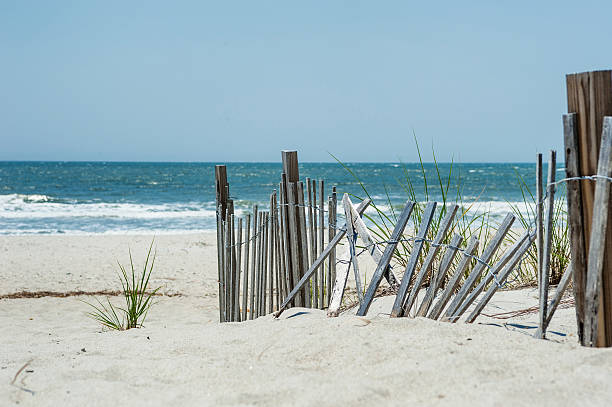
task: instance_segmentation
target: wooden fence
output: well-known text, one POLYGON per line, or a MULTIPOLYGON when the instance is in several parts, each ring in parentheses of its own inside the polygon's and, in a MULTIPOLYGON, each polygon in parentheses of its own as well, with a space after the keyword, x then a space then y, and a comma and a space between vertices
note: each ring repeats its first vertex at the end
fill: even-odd
MULTIPOLYGON (((277 310, 281 302, 292 290, 324 248, 325 244, 334 238, 336 231, 336 188, 332 186, 330 194, 326 197, 324 181, 307 178, 305 184, 299 178, 297 151, 282 151, 283 167, 278 190, 272 191, 268 208, 261 210, 255 205, 251 214, 238 218, 234 213, 233 201, 230 197, 226 166, 216 165, 217 227, 220 322, 241 321, 255 318, 277 310)), ((316 271, 292 300, 292 306, 323 309, 328 307, 336 269, 335 247, 330 253, 328 261, 319 265, 316 271)))
MULTIPOLYGON (((263 211, 254 205, 253 212, 242 217, 235 216, 225 166, 216 166, 220 322, 242 321, 273 313, 278 317, 286 308, 293 306, 326 309, 328 316, 338 316, 349 276, 353 272, 359 305, 357 315, 366 315, 384 279, 395 298, 390 317, 419 316, 454 323, 475 303, 465 322, 474 322, 495 293, 500 289, 537 238, 539 258, 541 321, 536 336, 543 337, 568 282, 571 270, 565 273, 555 298, 549 304, 546 272, 549 268, 554 193, 555 153, 551 154, 547 201, 539 188, 537 225, 535 229, 530 228, 510 246, 503 244, 516 216, 508 213, 479 256, 476 251, 480 243, 475 235, 466 241, 458 234, 451 234, 459 207, 455 204, 440 209, 435 202, 427 203, 421 213, 420 222, 414 237, 406 238, 404 232, 417 204, 413 202, 406 203, 388 240, 379 242, 373 237, 361 216, 371 203, 369 198, 354 206, 347 194, 342 195, 343 223, 338 226, 336 189, 325 199, 324 182, 307 179, 305 185, 299 180, 297 152, 283 151, 283 168, 278 189, 271 192, 268 209, 263 211), (392 261, 399 243, 408 243, 412 248, 399 282, 395 275, 392 261), (377 266, 367 286, 361 280, 359 257, 369 255, 377 266), (348 250, 345 258, 337 259, 336 246, 344 239, 348 250), (437 209, 446 211, 433 234, 431 230, 437 209), (545 222, 543 204, 548 203, 545 222)), ((541 154, 538 158, 537 176, 540 187, 542 182, 541 154)))

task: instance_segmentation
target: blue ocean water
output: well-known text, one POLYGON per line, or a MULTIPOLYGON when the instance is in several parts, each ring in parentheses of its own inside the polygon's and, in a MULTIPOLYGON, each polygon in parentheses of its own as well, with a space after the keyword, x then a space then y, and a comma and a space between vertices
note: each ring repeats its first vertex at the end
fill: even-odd
MULTIPOLYGON (((215 208, 214 163, 131 163, 109 162, 0 162, 0 234, 18 234, 179 233, 215 229, 215 208)), ((407 198, 407 179, 411 182, 419 200, 441 200, 437 171, 441 174, 445 187, 450 172, 449 193, 451 199, 457 195, 457 179, 460 179, 460 191, 464 203, 476 202, 478 207, 490 209, 495 216, 501 216, 509 210, 509 204, 524 205, 518 178, 522 177, 528 185, 535 185, 535 164, 494 163, 490 164, 439 164, 438 171, 434 164, 425 164, 425 171, 428 181, 426 195, 420 164, 380 163, 345 163, 351 172, 338 163, 301 163, 300 176, 326 180, 326 194, 332 185, 337 186, 339 194, 346 192, 359 196, 365 195, 354 175, 362 181, 373 199, 381 208, 400 207, 407 198)), ((266 208, 271 191, 279 186, 281 163, 227 163, 228 178, 237 213, 249 211, 254 203, 266 208)))

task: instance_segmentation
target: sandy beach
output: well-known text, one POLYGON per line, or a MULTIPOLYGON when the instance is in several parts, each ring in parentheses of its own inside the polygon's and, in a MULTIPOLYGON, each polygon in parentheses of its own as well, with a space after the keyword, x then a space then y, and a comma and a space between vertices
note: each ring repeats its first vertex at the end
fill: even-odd
MULTIPOLYGON (((612 397, 612 349, 585 349, 576 344, 574 308, 560 308, 551 322, 548 341, 532 339, 537 313, 508 319, 480 316, 474 324, 448 324, 420 318, 388 319, 393 297, 377 298, 366 318, 356 317, 351 309, 337 318, 327 318, 323 311, 296 308, 286 311, 278 321, 269 316, 241 323, 218 324, 218 317, 215 233, 194 234, 156 236, 157 257, 153 286, 162 286, 161 293, 143 328, 119 332, 108 331, 86 316, 89 307, 80 300, 92 300, 87 296, 57 297, 63 293, 112 291, 118 289, 116 260, 128 264, 128 246, 140 265, 152 236, 0 236, 0 323, 3 327, 0 342, 0 404, 42 406, 73 405, 223 405, 476 405, 608 405, 612 397), (40 294, 41 298, 18 298, 24 291, 40 294)), ((498 292, 484 311, 488 315, 527 308, 537 304, 536 289, 498 292)))

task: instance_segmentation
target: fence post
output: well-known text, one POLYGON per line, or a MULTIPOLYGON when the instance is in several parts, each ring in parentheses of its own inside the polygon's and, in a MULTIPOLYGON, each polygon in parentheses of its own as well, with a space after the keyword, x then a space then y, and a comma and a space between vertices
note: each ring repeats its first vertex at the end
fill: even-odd
MULTIPOLYGON (((612 116, 612 71, 606 70, 571 74, 566 76, 568 108, 568 113, 576 113, 575 133, 577 150, 575 156, 579 173, 570 175, 570 168, 566 166, 566 176, 582 176, 596 174, 598 162, 604 116, 612 116)), ((612 257, 604 256, 601 276, 600 303, 599 307, 597 340, 592 342, 597 346, 612 346, 612 257)), ((584 249, 588 254, 589 250, 593 215, 595 183, 590 182, 580 182, 580 194, 568 194, 568 204, 569 208, 582 206, 582 219, 584 243, 584 249), (576 202, 578 196, 582 202, 576 202)), ((584 319, 586 279, 588 264, 574 263, 574 290, 577 312, 578 334, 584 345, 584 319)), ((608 227, 605 237, 605 251, 609 253, 612 249, 612 216, 607 216, 608 227)), ((574 229, 571 233, 572 246, 579 240, 578 231, 574 229)), ((571 147, 566 137, 566 150, 571 147)), ((580 248, 573 247, 572 254, 580 248)))

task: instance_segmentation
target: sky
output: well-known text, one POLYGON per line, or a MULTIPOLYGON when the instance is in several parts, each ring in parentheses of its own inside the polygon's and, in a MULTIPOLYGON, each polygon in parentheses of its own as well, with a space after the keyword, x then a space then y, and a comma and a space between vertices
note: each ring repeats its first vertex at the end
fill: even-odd
POLYGON ((483 162, 532 162, 536 153, 562 148, 561 114, 567 113, 565 79, 567 73, 611 68, 612 2, 516 1, 463 1, 459 2, 363 1, 47 1, 0 0, 0 160, 123 161, 279 161, 282 149, 297 149, 301 161, 333 161, 332 154, 346 162, 416 161, 415 135, 428 162, 434 150, 438 161, 483 162))

